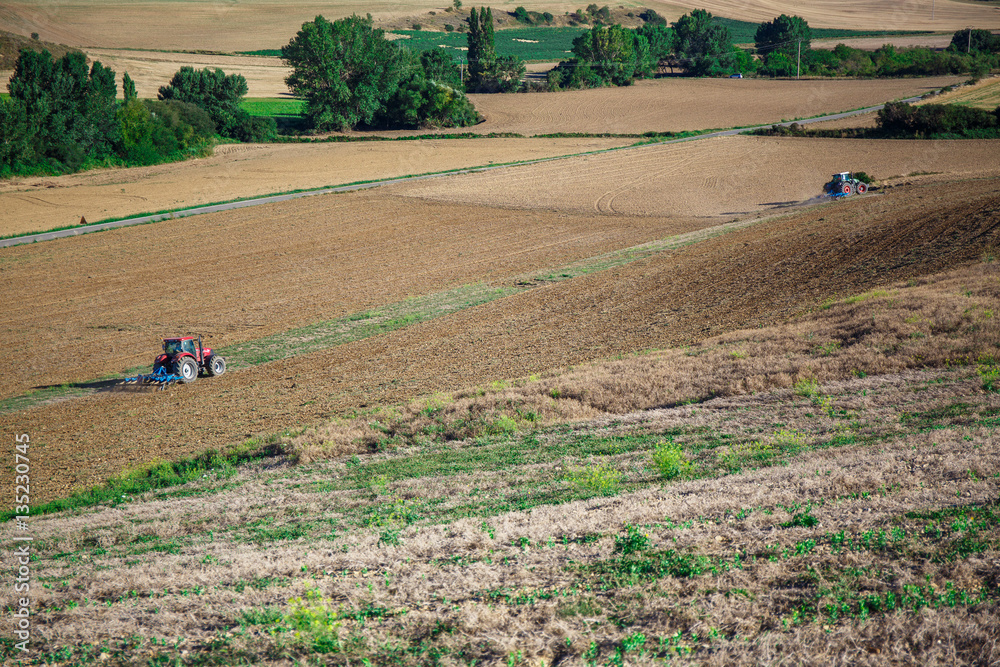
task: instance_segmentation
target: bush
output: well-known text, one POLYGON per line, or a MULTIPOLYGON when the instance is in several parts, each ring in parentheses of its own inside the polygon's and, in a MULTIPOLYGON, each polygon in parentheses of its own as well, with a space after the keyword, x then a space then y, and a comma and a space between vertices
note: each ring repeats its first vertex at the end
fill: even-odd
POLYGON ((659 472, 663 479, 670 480, 689 473, 693 465, 687 459, 681 446, 668 439, 657 444, 653 451, 652 458, 653 465, 659 472))
POLYGON ((995 131, 998 127, 998 118, 1000 118, 1000 106, 993 112, 968 106, 931 104, 915 107, 907 103, 896 102, 888 103, 878 112, 877 123, 879 128, 889 136, 925 136, 944 135, 967 136, 984 131, 995 131))

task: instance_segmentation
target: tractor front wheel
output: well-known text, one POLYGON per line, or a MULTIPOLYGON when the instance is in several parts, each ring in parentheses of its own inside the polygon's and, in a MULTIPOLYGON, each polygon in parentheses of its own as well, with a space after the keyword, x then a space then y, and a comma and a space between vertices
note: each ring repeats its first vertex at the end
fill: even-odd
POLYGON ((845 182, 842 186, 841 191, 843 195, 850 195, 854 192, 851 184, 845 182))
POLYGON ((857 193, 860 194, 864 194, 867 192, 868 188, 867 184, 863 182, 859 182, 857 185, 857 193))
POLYGON ((185 356, 176 360, 174 363, 173 373, 181 378, 180 382, 187 383, 194 382, 198 376, 198 368, 193 358, 185 356))
POLYGON ((207 368, 209 376, 220 376, 226 372, 226 363, 224 358, 214 354, 210 359, 207 368))

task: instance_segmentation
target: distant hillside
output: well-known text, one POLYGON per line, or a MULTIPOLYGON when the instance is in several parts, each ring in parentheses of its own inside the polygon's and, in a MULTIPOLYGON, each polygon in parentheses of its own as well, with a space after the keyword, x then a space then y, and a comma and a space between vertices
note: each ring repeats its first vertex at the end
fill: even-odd
POLYGON ((46 49, 56 58, 60 58, 68 52, 77 50, 67 46, 33 39, 5 31, 0 31, 0 70, 9 70, 13 69, 21 50, 26 48, 38 51, 46 49))

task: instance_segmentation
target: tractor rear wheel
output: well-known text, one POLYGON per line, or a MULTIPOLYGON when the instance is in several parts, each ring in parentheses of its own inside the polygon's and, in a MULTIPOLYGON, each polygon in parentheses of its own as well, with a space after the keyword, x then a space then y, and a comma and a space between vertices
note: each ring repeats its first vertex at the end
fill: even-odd
POLYGON ((852 195, 853 191, 852 185, 848 183, 844 183, 841 188, 842 195, 852 195))
POLYGON ((863 182, 859 182, 857 185, 857 193, 860 194, 864 194, 867 192, 868 188, 867 184, 863 182))
POLYGON ((178 358, 174 363, 173 373, 181 378, 180 382, 187 383, 194 382, 198 376, 198 368, 193 358, 188 356, 178 358))
POLYGON ((209 360, 207 367, 208 376, 220 376, 224 374, 226 370, 226 363, 224 358, 218 355, 213 355, 209 360))

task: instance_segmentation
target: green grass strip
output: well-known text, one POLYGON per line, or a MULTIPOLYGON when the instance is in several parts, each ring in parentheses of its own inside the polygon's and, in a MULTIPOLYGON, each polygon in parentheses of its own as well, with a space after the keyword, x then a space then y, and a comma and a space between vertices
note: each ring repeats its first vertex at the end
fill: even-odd
POLYGON ((232 369, 244 368, 321 350, 389 332, 455 312, 480 305, 519 292, 514 288, 495 288, 481 283, 410 299, 374 310, 362 312, 284 332, 275 335, 220 349, 232 369))

